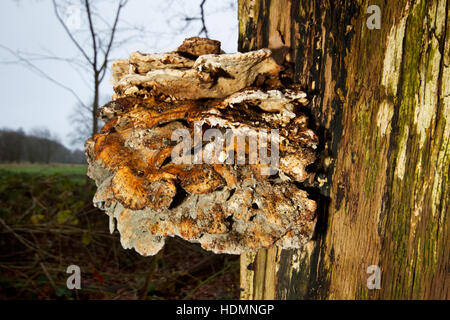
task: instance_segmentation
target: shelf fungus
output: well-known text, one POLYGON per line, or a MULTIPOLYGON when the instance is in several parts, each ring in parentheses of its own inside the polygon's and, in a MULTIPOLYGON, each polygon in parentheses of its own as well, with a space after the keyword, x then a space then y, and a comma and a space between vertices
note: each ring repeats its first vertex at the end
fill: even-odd
POLYGON ((265 49, 245 53, 225 54, 220 51, 220 42, 208 39, 189 38, 174 52, 153 54, 132 53, 129 59, 113 62, 114 99, 100 109, 99 115, 105 124, 100 132, 86 142, 86 153, 89 164, 88 174, 96 183, 98 188, 93 203, 109 215, 111 232, 117 227, 124 248, 133 248, 143 255, 154 255, 162 248, 166 237, 178 236, 192 242, 200 243, 203 248, 218 253, 238 254, 276 245, 285 248, 300 248, 311 239, 316 221, 316 204, 300 186, 313 175, 306 168, 316 160, 317 135, 308 126, 308 119, 304 112, 309 99, 296 85, 283 85, 279 76, 283 68, 274 61, 271 50, 265 49))

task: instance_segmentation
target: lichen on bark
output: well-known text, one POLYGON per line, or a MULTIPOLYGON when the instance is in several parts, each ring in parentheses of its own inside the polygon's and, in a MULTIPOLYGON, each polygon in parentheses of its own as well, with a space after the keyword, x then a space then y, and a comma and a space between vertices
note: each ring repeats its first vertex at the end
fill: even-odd
POLYGON ((264 278, 268 270, 277 269, 274 279, 265 279, 265 283, 272 281, 277 284, 275 294, 262 285, 262 294, 255 290, 249 298, 272 296, 281 299, 447 299, 450 294, 448 225, 450 157, 449 149, 450 133, 450 98, 449 93, 450 25, 448 21, 450 4, 448 0, 393 1, 343 0, 336 1, 274 0, 243 0, 239 2, 240 48, 244 51, 267 47, 272 49, 287 46, 296 82, 317 93, 311 105, 311 112, 323 130, 322 159, 332 158, 327 167, 327 179, 320 191, 323 196, 318 206, 320 218, 312 250, 282 250, 276 260, 266 260, 259 266, 259 255, 266 255, 265 249, 254 255, 243 255, 240 261, 255 268, 254 279, 243 271, 243 286, 254 283, 256 288, 259 269, 264 278), (371 264, 381 268, 381 290, 370 290, 367 286, 367 268, 371 264), (368 30, 366 22, 370 15, 365 11, 372 4, 381 8, 381 29, 368 30), (299 258, 301 267, 297 270, 294 266, 299 258))

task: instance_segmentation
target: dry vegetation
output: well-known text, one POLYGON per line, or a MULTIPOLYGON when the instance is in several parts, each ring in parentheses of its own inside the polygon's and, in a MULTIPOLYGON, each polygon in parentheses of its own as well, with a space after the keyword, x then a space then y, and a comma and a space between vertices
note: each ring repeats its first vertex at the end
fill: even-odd
POLYGON ((17 170, 0 169, 0 299, 220 299, 236 299, 239 294, 239 265, 237 256, 223 255, 214 255, 203 250, 197 245, 191 244, 176 238, 170 238, 163 251, 153 257, 143 257, 132 250, 125 250, 121 247, 118 233, 108 234, 108 220, 103 213, 93 206, 91 201, 94 193, 94 185, 77 175, 27 173, 21 172, 17 170), (68 290, 66 286, 67 277, 66 268, 72 264, 80 266, 82 274, 81 290, 68 290))

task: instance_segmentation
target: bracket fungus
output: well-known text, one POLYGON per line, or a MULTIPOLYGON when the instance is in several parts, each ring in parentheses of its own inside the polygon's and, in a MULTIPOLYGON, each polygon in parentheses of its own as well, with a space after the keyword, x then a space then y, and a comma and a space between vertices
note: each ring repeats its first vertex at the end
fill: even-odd
POLYGON ((133 248, 143 255, 154 255, 162 248, 166 237, 178 236, 192 242, 200 243, 203 248, 218 253, 239 254, 275 245, 285 248, 300 248, 311 238, 316 222, 316 204, 299 185, 313 175, 305 169, 316 160, 317 134, 307 126, 308 118, 302 111, 308 103, 307 95, 294 85, 283 85, 280 79, 281 66, 277 64, 268 49, 232 54, 221 53, 220 42, 208 39, 189 38, 174 52, 153 54, 131 53, 129 60, 120 60, 113 63, 114 96, 112 101, 101 108, 99 115, 106 125, 85 143, 88 164, 88 175, 95 181, 98 188, 93 203, 110 216, 110 231, 114 230, 116 222, 123 248, 133 248))

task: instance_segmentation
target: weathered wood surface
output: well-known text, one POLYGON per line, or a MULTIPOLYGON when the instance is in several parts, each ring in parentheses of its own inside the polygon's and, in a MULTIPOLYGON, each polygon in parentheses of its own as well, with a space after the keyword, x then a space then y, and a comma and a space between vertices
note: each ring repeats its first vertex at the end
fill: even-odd
POLYGON ((311 112, 322 135, 322 170, 328 180, 320 190, 321 218, 315 241, 300 251, 262 250, 256 254, 248 254, 241 257, 242 299, 449 299, 449 227, 447 215, 449 210, 450 130, 450 34, 449 0, 393 1, 239 0, 239 50, 244 51, 267 47, 287 53, 286 60, 293 70, 294 79, 315 97, 311 112), (370 264, 381 267, 381 290, 368 290, 366 283, 368 276, 366 269, 370 264), (368 29, 366 22, 370 15, 365 12, 369 4, 381 7, 381 29, 368 29))

